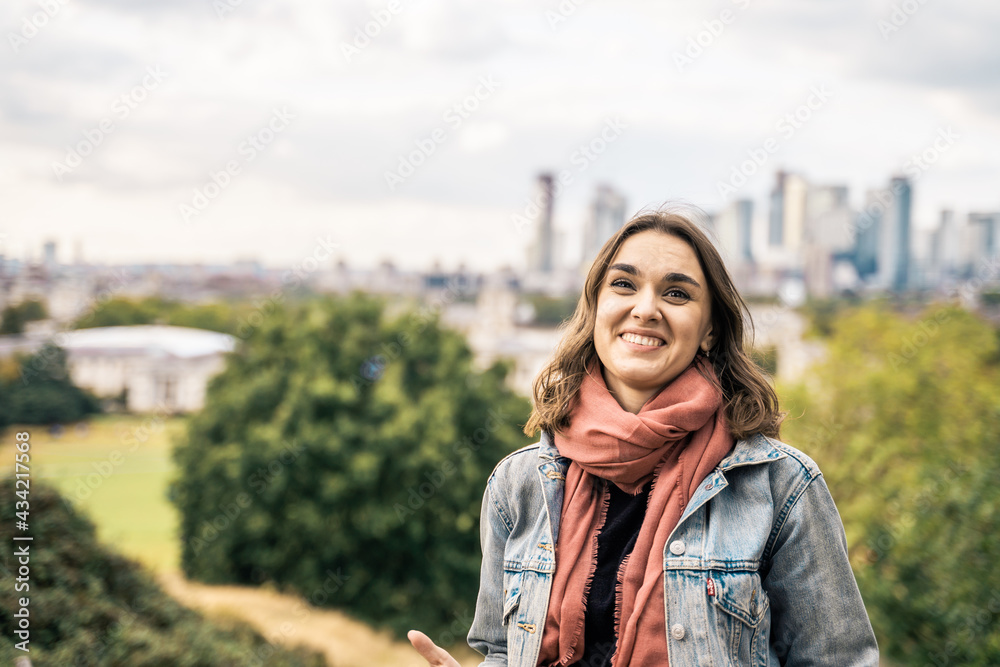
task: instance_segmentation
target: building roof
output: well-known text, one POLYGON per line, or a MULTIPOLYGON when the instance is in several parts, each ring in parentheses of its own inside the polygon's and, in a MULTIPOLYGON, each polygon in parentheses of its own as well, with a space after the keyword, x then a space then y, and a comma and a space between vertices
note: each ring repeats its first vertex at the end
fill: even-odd
POLYGON ((59 345, 74 354, 85 353, 93 354, 167 356, 178 358, 191 358, 224 353, 234 350, 236 339, 230 335, 196 328, 161 325, 137 325, 88 328, 67 332, 62 335, 59 345))

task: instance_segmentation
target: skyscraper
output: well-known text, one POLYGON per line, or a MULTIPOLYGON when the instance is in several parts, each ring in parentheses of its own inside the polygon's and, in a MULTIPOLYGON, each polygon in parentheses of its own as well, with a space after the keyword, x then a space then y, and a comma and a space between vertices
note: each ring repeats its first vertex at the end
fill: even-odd
POLYGON ((721 246, 720 250, 727 262, 733 265, 753 262, 751 238, 753 207, 753 200, 745 199, 731 201, 715 218, 714 227, 721 246))
POLYGON ((806 181, 799 175, 778 170, 776 177, 776 183, 771 193, 771 208, 769 215, 768 244, 774 249, 780 249, 787 258, 793 260, 799 257, 802 247, 805 223, 807 186, 806 181))
POLYGON ((954 210, 944 209, 941 213, 938 227, 934 229, 931 239, 929 260, 932 278, 935 282, 946 283, 952 280, 958 275, 961 265, 960 233, 955 220, 954 210))
POLYGON ((554 240, 552 214, 553 208, 553 175, 549 173, 543 173, 538 176, 536 184, 536 194, 534 198, 539 210, 538 216, 537 233, 530 249, 529 258, 529 270, 545 274, 552 273, 554 268, 554 240))
POLYGON ((869 190, 866 195, 865 206, 854 218, 854 257, 855 267, 859 276, 867 282, 871 281, 878 268, 879 240, 880 239, 884 206, 881 202, 881 198, 888 197, 883 190, 869 190))
POLYGON ((802 248, 803 275, 809 295, 822 298, 831 296, 836 288, 834 281, 834 268, 837 261, 849 254, 853 245, 852 230, 852 216, 848 201, 848 188, 841 185, 829 186, 809 185, 806 192, 802 248))
POLYGON ((874 282, 875 286, 898 291, 906 290, 910 283, 910 267, 912 254, 911 233, 912 188, 907 177, 896 176, 891 179, 889 189, 881 191, 880 200, 886 204, 881 217, 878 241, 877 270, 874 282))
POLYGON ((624 197, 610 186, 605 184, 597 185, 596 193, 591 205, 589 217, 585 224, 584 233, 583 264, 588 267, 604 243, 624 225, 625 219, 625 202, 624 197))
POLYGON ((972 239, 971 270, 975 273, 984 262, 989 262, 1000 255, 1000 212, 970 212, 968 216, 968 224, 972 239))

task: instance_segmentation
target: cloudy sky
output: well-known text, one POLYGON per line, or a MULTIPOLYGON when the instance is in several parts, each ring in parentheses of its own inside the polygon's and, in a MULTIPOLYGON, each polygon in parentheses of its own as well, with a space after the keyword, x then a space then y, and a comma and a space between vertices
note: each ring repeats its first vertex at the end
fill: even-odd
POLYGON ((332 239, 349 265, 366 266, 387 258, 406 268, 465 264, 481 269, 522 264, 531 229, 513 222, 526 207, 538 172, 567 170, 567 182, 555 206, 566 260, 577 258, 582 220, 596 183, 609 182, 626 196, 629 212, 678 198, 714 212, 732 196, 752 198, 762 219, 776 168, 798 171, 814 183, 847 184, 854 204, 897 172, 915 173, 915 225, 930 227, 944 206, 959 212, 1000 209, 1000 9, 995 0, 746 0, 696 3, 593 0, 466 0, 281 1, 247 0, 6 0, 0 7, 0 253, 36 258, 45 239, 57 240, 60 260, 69 262, 77 245, 89 262, 224 261, 253 258, 273 266, 312 255, 319 238, 332 239), (744 183, 732 173, 755 154, 762 163, 744 183), (735 194, 720 194, 720 183, 739 183, 735 194))

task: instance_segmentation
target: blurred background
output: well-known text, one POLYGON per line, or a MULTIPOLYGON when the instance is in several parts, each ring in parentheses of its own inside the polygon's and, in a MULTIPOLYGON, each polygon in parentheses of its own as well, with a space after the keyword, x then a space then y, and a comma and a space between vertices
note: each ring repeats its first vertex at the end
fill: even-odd
POLYGON ((990 2, 735 0, 707 4, 549 0, 541 2, 160 0, 11 0, 0 9, 0 342, 0 463, 4 471, 1 533, 32 535, 30 655, 18 649, 14 548, 3 547, 0 657, 29 656, 37 665, 416 665, 404 631, 418 627, 469 665, 479 662, 465 644, 478 585, 480 503, 487 476, 502 456, 538 438, 524 436, 532 380, 552 353, 598 249, 632 214, 670 202, 691 205, 725 258, 753 316, 755 358, 774 380, 788 417, 781 438, 817 459, 843 516, 852 561, 887 665, 1000 665, 1000 455, 1000 45, 1000 7, 990 2), (17 495, 17 463, 29 466, 30 494, 17 495))

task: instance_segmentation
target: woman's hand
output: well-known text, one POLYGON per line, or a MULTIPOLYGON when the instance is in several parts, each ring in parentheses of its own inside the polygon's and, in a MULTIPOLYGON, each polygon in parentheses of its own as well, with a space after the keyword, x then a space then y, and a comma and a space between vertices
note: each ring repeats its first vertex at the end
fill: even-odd
POLYGON ((417 630, 412 630, 407 633, 407 637, 413 646, 428 663, 432 667, 462 667, 448 652, 434 644, 432 640, 423 633, 417 630))

